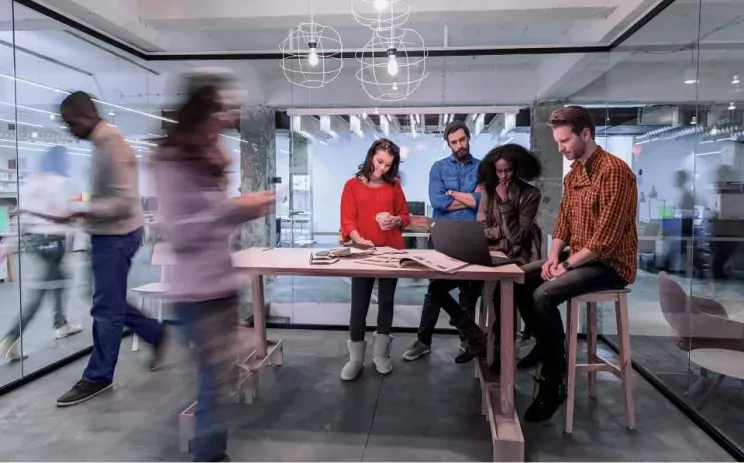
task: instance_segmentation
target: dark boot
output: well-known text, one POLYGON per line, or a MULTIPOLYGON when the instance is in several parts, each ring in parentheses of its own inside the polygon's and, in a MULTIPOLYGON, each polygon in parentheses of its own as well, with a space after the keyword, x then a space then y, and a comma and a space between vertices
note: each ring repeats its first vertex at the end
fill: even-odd
POLYGON ((455 361, 458 363, 466 363, 477 357, 481 358, 486 356, 487 338, 483 332, 467 314, 464 314, 454 325, 463 338, 467 341, 468 345, 467 349, 456 357, 455 361))
POLYGON ((538 367, 543 360, 543 356, 538 346, 536 344, 531 351, 525 357, 518 361, 517 366, 518 371, 527 371, 532 370, 538 367))
POLYGON ((527 422, 542 422, 550 419, 565 401, 566 397, 566 391, 565 374, 554 375, 546 377, 538 378, 539 388, 537 396, 525 412, 524 419, 527 422))

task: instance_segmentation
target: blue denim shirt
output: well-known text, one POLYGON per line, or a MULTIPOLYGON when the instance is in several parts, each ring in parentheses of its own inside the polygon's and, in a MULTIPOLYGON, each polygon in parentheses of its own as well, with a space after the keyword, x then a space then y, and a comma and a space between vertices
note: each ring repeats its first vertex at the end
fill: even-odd
POLYGON ((433 211, 433 218, 440 218, 454 220, 476 220, 478 205, 481 194, 474 192, 477 186, 477 177, 480 160, 472 157, 461 164, 453 154, 434 163, 430 169, 429 182, 429 196, 433 211), (453 203, 454 199, 444 194, 449 190, 472 193, 475 200, 475 209, 463 209, 455 211, 448 211, 447 208, 453 203))

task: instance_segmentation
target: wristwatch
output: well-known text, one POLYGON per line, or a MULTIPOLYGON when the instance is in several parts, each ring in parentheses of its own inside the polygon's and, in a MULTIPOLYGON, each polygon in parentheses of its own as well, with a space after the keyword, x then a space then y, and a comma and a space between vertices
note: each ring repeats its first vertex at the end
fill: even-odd
POLYGON ((561 264, 566 270, 570 270, 572 267, 568 260, 565 260, 561 262, 561 264))

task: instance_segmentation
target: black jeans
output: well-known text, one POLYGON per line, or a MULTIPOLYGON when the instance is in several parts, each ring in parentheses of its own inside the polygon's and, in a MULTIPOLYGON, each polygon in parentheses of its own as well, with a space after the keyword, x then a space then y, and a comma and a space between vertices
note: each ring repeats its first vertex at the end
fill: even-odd
MULTIPOLYGON (((375 278, 353 277, 351 281, 351 303, 350 326, 350 340, 354 342, 364 341, 366 328, 366 319, 374 286, 375 278)), ((394 313, 394 302, 397 279, 393 278, 378 278, 378 310, 376 331, 381 334, 390 334, 392 326, 394 313)))
MULTIPOLYGON (((471 319, 475 319, 475 310, 478 299, 481 295, 484 283, 480 281, 446 280, 431 280, 424 300, 420 324, 418 331, 418 340, 426 345, 431 346, 433 334, 438 320, 440 309, 444 310, 450 317, 450 324, 455 326, 460 318, 465 314, 469 315, 471 319), (459 288, 459 303, 449 294, 454 288, 459 288)), ((461 341, 465 341, 460 335, 461 341)))
POLYGON ((624 288, 627 284, 613 269, 600 263, 592 263, 571 270, 553 281, 544 281, 541 276, 541 267, 545 260, 533 262, 522 267, 525 274, 525 283, 515 285, 515 302, 520 313, 525 322, 533 331, 543 359, 542 375, 547 378, 565 374, 566 369, 565 350, 565 333, 558 306, 573 297, 597 291, 624 288))
POLYGON ((64 289, 66 278, 62 269, 62 262, 66 249, 66 241, 65 236, 28 234, 25 238, 29 246, 40 259, 43 266, 40 281, 34 283, 39 287, 34 289, 28 304, 22 310, 21 314, 5 336, 10 339, 17 339, 37 313, 46 294, 51 294, 54 299, 54 321, 53 328, 58 329, 67 323, 63 306, 64 289))

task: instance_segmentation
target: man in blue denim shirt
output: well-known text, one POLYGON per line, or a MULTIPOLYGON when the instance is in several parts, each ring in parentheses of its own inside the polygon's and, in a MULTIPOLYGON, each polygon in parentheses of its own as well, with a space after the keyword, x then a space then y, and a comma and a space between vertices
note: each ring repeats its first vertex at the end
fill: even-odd
MULTIPOLYGON (((430 201, 433 208, 433 218, 452 220, 475 220, 481 194, 477 182, 480 160, 471 156, 469 147, 470 131, 462 121, 453 121, 444 129, 444 137, 452 151, 451 155, 434 163, 430 170, 429 189, 430 201)), ((402 356, 406 360, 414 360, 431 352, 431 343, 441 307, 451 316, 450 323, 457 328, 460 333, 462 352, 454 359, 458 363, 466 363, 485 351, 485 339, 482 332, 473 321, 477 301, 482 291, 483 282, 477 281, 431 280, 425 297, 417 339, 402 356), (448 292, 459 287, 459 303, 454 300, 448 292)))

